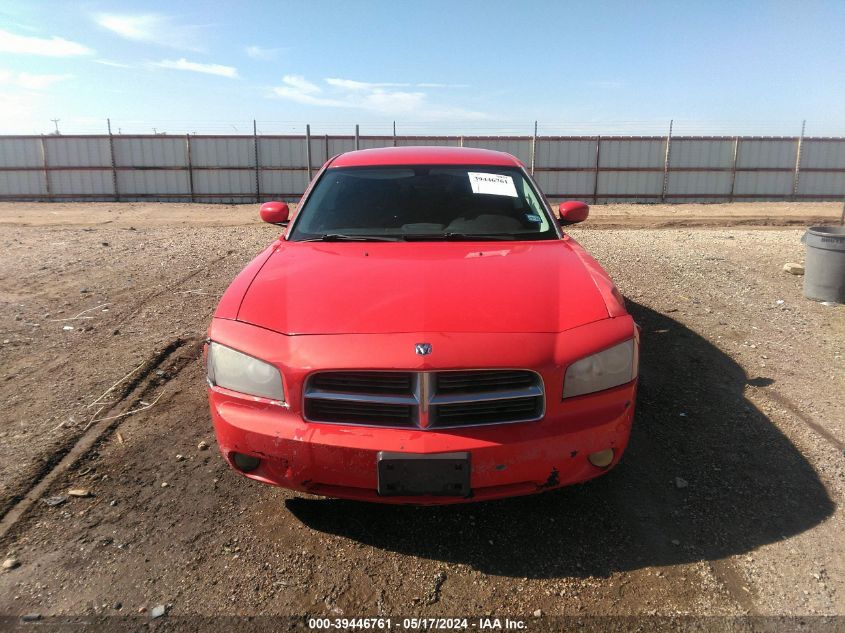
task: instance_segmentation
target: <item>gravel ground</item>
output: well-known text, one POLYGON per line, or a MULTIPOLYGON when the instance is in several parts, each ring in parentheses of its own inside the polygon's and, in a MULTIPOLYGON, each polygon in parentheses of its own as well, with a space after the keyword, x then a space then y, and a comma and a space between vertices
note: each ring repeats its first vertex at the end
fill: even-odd
POLYGON ((0 512, 0 555, 16 560, 0 573, 0 615, 149 615, 156 605, 167 605, 167 619, 187 615, 509 615, 533 619, 556 615, 845 615, 845 527, 841 506, 845 481, 845 360, 845 307, 809 302, 801 295, 801 278, 780 271, 784 261, 802 261, 801 230, 787 225, 837 216, 839 205, 793 205, 767 213, 765 205, 709 205, 702 209, 618 206, 597 210, 595 225, 644 227, 571 230, 612 274, 643 330, 640 395, 631 447, 619 467, 594 482, 526 498, 446 508, 384 507, 310 497, 262 486, 231 473, 217 454, 206 405, 200 343, 218 297, 242 266, 274 237, 274 228, 254 222, 255 209, 182 205, 0 205, 3 250, 0 277, 0 512), (665 228, 679 212, 691 226, 721 216, 728 228, 665 228), (69 489, 82 489, 88 496, 67 496, 69 489), (766 230, 735 225, 766 225, 766 230))

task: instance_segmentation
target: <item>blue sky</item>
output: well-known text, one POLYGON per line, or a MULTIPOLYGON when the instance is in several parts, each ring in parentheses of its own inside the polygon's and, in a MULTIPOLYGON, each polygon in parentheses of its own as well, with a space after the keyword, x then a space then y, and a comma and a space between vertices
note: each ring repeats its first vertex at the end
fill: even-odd
POLYGON ((315 131, 350 132, 357 121, 363 133, 385 133, 395 120, 400 132, 528 133, 538 119, 541 133, 663 133, 673 118, 678 133, 722 133, 797 134, 806 118, 808 135, 845 135, 845 2, 639 1, 534 2, 449 0, 216 2, 100 1, 49 2, 0 0, 0 133, 49 133, 56 117, 63 133, 104 131, 107 116, 122 132, 251 132, 253 118, 262 132, 297 133, 309 121, 315 131))

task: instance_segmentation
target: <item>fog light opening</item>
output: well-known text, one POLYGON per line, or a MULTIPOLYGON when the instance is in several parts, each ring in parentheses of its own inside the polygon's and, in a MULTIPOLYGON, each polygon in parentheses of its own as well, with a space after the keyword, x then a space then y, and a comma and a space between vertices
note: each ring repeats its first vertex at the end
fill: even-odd
POLYGON ((236 467, 243 472, 249 472, 255 470, 260 464, 260 459, 256 457, 240 453, 233 452, 231 456, 236 467))
POLYGON ((599 468, 606 468, 611 464, 614 458, 614 451, 611 447, 603 450, 592 453, 588 456, 588 459, 591 464, 599 468))

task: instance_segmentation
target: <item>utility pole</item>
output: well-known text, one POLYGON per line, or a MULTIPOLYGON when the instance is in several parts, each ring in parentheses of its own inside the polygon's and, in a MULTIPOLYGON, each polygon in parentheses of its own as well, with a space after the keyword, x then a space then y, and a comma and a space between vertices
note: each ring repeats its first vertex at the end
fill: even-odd
POLYGON ((61 134, 58 127, 58 122, 61 120, 57 118, 55 119, 49 119, 54 123, 55 127, 55 135, 59 135, 61 134))

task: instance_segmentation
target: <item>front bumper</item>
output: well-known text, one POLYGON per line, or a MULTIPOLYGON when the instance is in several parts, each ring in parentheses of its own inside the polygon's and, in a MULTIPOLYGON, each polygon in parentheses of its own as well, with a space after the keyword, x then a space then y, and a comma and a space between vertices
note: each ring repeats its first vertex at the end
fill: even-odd
POLYGON ((214 340, 270 361, 282 368, 288 402, 284 406, 212 386, 208 392, 212 419, 221 452, 234 469, 233 452, 259 457, 259 467, 243 475, 261 482, 319 495, 391 503, 438 504, 493 499, 543 491, 597 477, 618 463, 627 445, 634 409, 637 381, 595 394, 561 400, 563 375, 568 364, 592 351, 634 336, 634 323, 628 316, 594 323, 563 334, 499 335, 449 334, 410 334, 288 337, 238 322, 215 319, 209 333, 214 340), (301 392, 305 376, 317 369, 393 369, 412 357, 411 370, 454 369, 469 367, 525 367, 540 372, 546 388, 546 414, 540 421, 445 429, 400 429, 305 422, 301 415, 301 392), (378 496, 377 458, 380 451, 422 454, 465 452, 471 455, 470 497, 414 496, 378 496), (607 468, 599 468, 588 462, 588 454, 613 447, 615 457, 607 468), (435 355, 412 358, 413 344, 421 340, 432 341, 435 355), (286 366, 282 359, 294 359, 297 367, 286 366), (491 360, 491 349, 498 355, 491 360))

